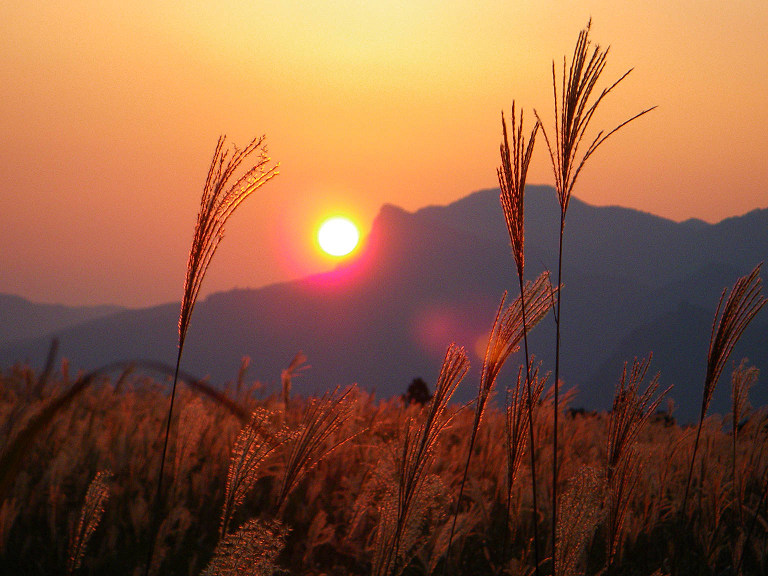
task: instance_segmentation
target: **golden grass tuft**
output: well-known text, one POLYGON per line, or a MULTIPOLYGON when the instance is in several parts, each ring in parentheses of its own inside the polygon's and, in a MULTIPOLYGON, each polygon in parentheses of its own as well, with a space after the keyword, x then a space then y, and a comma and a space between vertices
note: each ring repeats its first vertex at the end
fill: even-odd
POLYGON ((285 547, 288 530, 279 520, 270 520, 250 519, 241 528, 234 533, 226 536, 219 542, 211 562, 203 572, 201 576, 271 576, 277 568, 276 559, 285 547))
POLYGON ((329 441, 351 414, 354 402, 354 385, 340 392, 338 387, 333 391, 325 394, 318 400, 314 400, 305 412, 299 430, 287 443, 289 447, 288 459, 284 467, 279 491, 276 501, 277 516, 282 513, 290 494, 309 471, 323 458, 350 440, 352 436, 345 436, 336 439, 328 446, 329 441))
POLYGON ((635 359, 628 376, 626 363, 617 389, 609 419, 605 475, 608 491, 608 530, 606 566, 611 566, 615 555, 619 550, 624 523, 628 510, 630 499, 636 486, 639 464, 635 447, 638 436, 671 387, 657 395, 659 375, 653 377, 643 393, 639 391, 640 384, 645 378, 653 355, 649 355, 645 360, 635 359))
POLYGON ((605 511, 601 504, 605 487, 605 480, 594 468, 586 467, 570 480, 570 488, 562 496, 560 507, 561 513, 557 527, 558 543, 556 564, 560 575, 567 576, 582 574, 586 550, 599 524, 603 520, 605 511))

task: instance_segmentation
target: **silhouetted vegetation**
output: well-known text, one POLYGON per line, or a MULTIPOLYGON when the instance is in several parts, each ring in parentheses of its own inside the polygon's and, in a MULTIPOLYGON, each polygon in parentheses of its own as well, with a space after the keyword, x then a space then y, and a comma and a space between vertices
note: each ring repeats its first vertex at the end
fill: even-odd
POLYGON ((402 398, 406 404, 418 404, 422 406, 429 402, 432 397, 432 395, 426 382, 422 378, 418 377, 413 379, 402 398))

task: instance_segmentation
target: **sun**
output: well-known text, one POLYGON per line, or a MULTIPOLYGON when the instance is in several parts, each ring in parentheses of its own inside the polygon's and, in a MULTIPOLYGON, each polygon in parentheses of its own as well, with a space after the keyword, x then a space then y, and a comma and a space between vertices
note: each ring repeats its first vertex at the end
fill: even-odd
POLYGON ((328 219, 323 222, 319 229, 317 237, 318 243, 323 251, 332 256, 338 257, 347 255, 353 251, 359 242, 359 233, 357 228, 353 222, 344 217, 337 216, 328 219))

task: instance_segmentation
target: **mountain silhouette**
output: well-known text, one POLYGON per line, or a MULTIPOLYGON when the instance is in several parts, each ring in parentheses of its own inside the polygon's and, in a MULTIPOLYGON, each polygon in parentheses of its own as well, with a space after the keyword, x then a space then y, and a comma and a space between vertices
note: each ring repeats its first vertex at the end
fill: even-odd
MULTIPOLYGON (((235 378, 243 355, 252 359, 247 377, 276 388, 281 371, 298 351, 304 351, 312 368, 297 379, 293 389, 309 393, 355 382, 384 396, 401 395, 416 376, 434 383, 447 345, 453 341, 467 348, 473 368, 458 392, 457 399, 470 399, 476 391, 485 343, 503 292, 509 289, 509 301, 518 295, 516 272, 496 189, 479 191, 447 206, 430 206, 412 213, 391 205, 383 205, 359 254, 332 271, 257 289, 240 289, 214 294, 196 304, 181 367, 218 384, 235 378)), ((721 291, 768 257, 768 210, 758 210, 711 225, 695 219, 679 223, 635 210, 617 207, 596 207, 572 198, 566 223, 562 299, 562 379, 566 387, 578 387, 575 405, 593 409, 608 409, 624 362, 654 353, 650 373, 660 372, 663 385, 672 384, 678 419, 689 422, 698 415, 711 325, 721 291)), ((115 360, 149 358, 170 364, 175 360, 178 303, 137 310, 126 310, 54 332, 60 341, 62 354, 76 367, 92 368, 115 360)), ((556 270, 559 208, 553 188, 529 185, 526 198, 526 272, 531 280, 544 270, 556 270)), ((744 355, 760 369, 768 366, 768 312, 762 311, 731 359, 737 364, 744 355)), ((51 333, 0 346, 0 366, 23 360, 38 365, 44 360, 51 333)), ((546 372, 554 369, 554 321, 549 314, 531 334, 531 350, 546 372)), ((726 370, 711 410, 724 414, 728 409, 726 370)), ((511 382, 523 357, 513 355, 499 385, 511 382)), ((768 403, 768 394, 758 385, 752 392, 752 405, 768 403)))

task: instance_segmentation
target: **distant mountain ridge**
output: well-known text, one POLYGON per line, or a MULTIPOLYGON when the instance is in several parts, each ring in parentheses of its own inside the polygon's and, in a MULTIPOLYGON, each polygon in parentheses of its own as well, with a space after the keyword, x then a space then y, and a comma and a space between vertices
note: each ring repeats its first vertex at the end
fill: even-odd
MULTIPOLYGON (((248 377, 276 385, 281 371, 298 350, 304 351, 312 368, 296 381, 297 390, 317 391, 354 382, 387 396, 402 393, 415 376, 434 383, 445 348, 452 340, 467 347, 474 368, 459 390, 460 399, 474 396, 486 337, 504 290, 517 297, 517 278, 496 189, 479 191, 446 206, 430 206, 411 213, 392 205, 382 206, 360 255, 330 272, 250 290, 236 290, 215 294, 198 303, 192 319, 182 367, 219 383, 234 378, 243 355, 253 358, 248 377)), ((575 406, 607 409, 624 362, 655 352, 650 373, 661 372, 662 385, 673 385, 680 420, 693 420, 699 408, 711 322, 722 290, 768 257, 768 209, 762 209, 714 224, 693 220, 679 223, 635 210, 617 207, 596 207, 572 198, 566 225, 564 256, 562 377, 567 387, 578 386, 575 406)), ((170 363, 175 359, 177 303, 139 310, 127 310, 56 331, 63 352, 76 366, 93 367, 118 359, 151 358, 170 363)), ((544 269, 556 270, 559 211, 554 189, 529 185, 526 200, 526 270, 531 279, 544 269)), ((768 311, 763 311, 746 333, 732 360, 737 364, 744 355, 759 368, 768 369, 768 311)), ((49 335, 0 346, 0 367, 19 360, 43 361, 49 335)), ((532 332, 531 347, 545 370, 553 370, 554 324, 550 315, 532 332)), ((730 370, 726 370, 712 409, 724 414, 728 409, 726 392, 730 370)), ((768 389, 758 384, 752 392, 753 405, 768 403, 768 389)), ((510 381, 521 358, 513 357, 501 383, 510 381)))
POLYGON ((43 304, 31 302, 19 296, 0 293, 0 343, 32 338, 67 328, 96 318, 100 318, 114 314, 124 309, 118 306, 94 306, 76 307, 53 304, 43 304))

